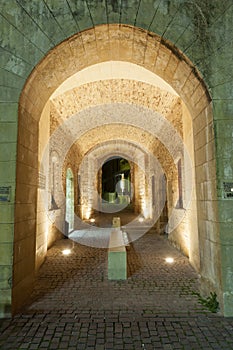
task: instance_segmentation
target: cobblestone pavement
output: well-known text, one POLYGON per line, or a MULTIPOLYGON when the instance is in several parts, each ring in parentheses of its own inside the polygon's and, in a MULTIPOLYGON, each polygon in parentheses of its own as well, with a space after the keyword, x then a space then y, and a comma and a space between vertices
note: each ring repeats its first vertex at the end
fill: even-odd
POLYGON ((32 299, 27 308, 11 320, 3 320, 0 325, 0 349, 71 349, 108 350, 115 349, 143 350, 158 349, 168 350, 183 349, 191 350, 228 349, 233 349, 233 318, 224 318, 218 314, 213 314, 202 308, 192 291, 198 290, 198 277, 189 264, 187 258, 171 247, 164 237, 149 232, 140 239, 134 242, 128 250, 128 279, 124 281, 107 281, 107 250, 83 246, 66 239, 57 242, 48 252, 47 258, 39 273, 32 299), (66 248, 71 248, 72 252, 69 256, 64 256, 61 251, 66 248), (173 264, 169 264, 164 260, 168 255, 175 259, 173 264))

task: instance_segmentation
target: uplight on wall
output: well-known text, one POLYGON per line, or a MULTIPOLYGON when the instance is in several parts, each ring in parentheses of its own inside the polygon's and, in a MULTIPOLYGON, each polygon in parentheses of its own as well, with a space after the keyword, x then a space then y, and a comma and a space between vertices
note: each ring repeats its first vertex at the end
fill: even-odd
POLYGON ((85 213, 85 219, 88 220, 90 219, 91 211, 91 209, 87 209, 85 213))
POLYGON ((150 215, 149 214, 149 210, 145 202, 142 207, 142 212, 145 219, 149 219, 150 215))

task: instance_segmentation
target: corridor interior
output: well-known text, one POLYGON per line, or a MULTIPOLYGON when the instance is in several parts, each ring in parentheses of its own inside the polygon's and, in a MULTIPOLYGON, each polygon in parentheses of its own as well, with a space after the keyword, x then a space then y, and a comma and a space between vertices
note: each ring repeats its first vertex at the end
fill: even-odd
POLYGON ((170 240, 186 255, 190 257, 190 261, 198 270, 199 262, 197 227, 197 213, 194 175, 194 157, 192 119, 185 104, 172 87, 156 75, 143 68, 131 63, 111 61, 93 65, 67 79, 51 96, 44 109, 39 122, 39 186, 37 196, 36 271, 44 261, 48 249, 62 234, 73 238, 83 234, 82 229, 87 228, 89 234, 93 227, 107 226, 107 217, 112 221, 113 216, 118 216, 118 211, 127 210, 128 222, 122 224, 130 234, 139 230, 143 235, 154 225, 158 233, 168 233, 170 240))
MULTIPOLYGON (((20 98, 17 163, 14 258, 12 293, 12 314, 16 313, 30 296, 35 277, 48 259, 49 251, 65 237, 78 244, 92 248, 108 249, 110 222, 123 210, 127 215, 122 217, 121 227, 129 239, 129 243, 137 242, 152 230, 159 236, 165 235, 171 244, 187 257, 192 267, 202 274, 203 285, 207 292, 211 290, 210 285, 220 282, 215 261, 210 255, 215 251, 206 232, 206 226, 214 225, 210 213, 215 214, 216 201, 210 200, 206 193, 214 193, 215 177, 213 121, 208 93, 203 82, 186 58, 169 49, 154 35, 151 39, 154 46, 159 45, 164 59, 155 61, 157 65, 155 70, 128 58, 124 41, 117 41, 122 48, 122 59, 109 57, 108 46, 103 46, 104 60, 99 56, 90 56, 94 60, 85 62, 77 68, 73 64, 77 52, 70 51, 69 44, 78 49, 80 45, 79 37, 75 36, 55 47, 38 65, 29 78, 20 98), (64 62, 60 70, 56 69, 55 59, 57 54, 64 62), (44 76, 49 78, 49 89, 41 89, 44 76), (177 80, 173 81, 169 69, 177 69, 177 80), (34 91, 40 91, 39 99, 35 100, 34 91), (191 84, 186 86, 187 73, 191 84), (70 52, 69 56, 62 57, 64 52, 70 52), (162 66, 163 62, 167 62, 166 71, 162 66)), ((105 25, 94 28, 105 43, 106 29, 105 25)), ((133 38, 140 38, 142 33, 136 29, 133 38)), ((128 27, 122 27, 121 32, 128 36, 128 27)), ((140 52, 140 39, 134 42, 140 52)), ((90 32, 81 34, 88 39, 90 32)), ((115 31, 115 25, 106 28, 115 31)), ((90 48, 87 44, 85 56, 90 48)), ((151 56, 151 62, 154 68, 154 60, 151 56)))
MULTIPOLYGON (((39 121, 39 182, 37 190, 35 250, 33 258, 35 268, 32 272, 33 280, 36 272, 36 280, 33 290, 23 302, 19 283, 13 290, 16 318, 3 325, 2 345, 6 340, 14 348, 42 348, 97 349, 147 349, 162 348, 160 344, 168 344, 167 349, 173 349, 172 344, 176 344, 178 349, 188 349, 186 345, 195 343, 196 348, 200 349, 210 341, 203 342, 205 327, 199 329, 199 322, 208 320, 210 329, 216 318, 198 300, 200 281, 198 273, 200 269, 200 251, 197 214, 196 172, 194 154, 193 121, 186 104, 166 82, 142 68, 126 62, 106 62, 86 68, 84 75, 72 77, 55 91, 46 104, 39 121), (120 280, 108 279, 108 246, 113 224, 115 218, 120 218, 120 230, 127 234, 127 278, 120 280), (101 68, 102 80, 96 79, 101 68), (22 326, 20 335, 18 331, 18 324, 22 326), (183 326, 184 322, 188 322, 188 329, 183 326), (187 331, 191 335, 187 343, 187 331)), ((225 330, 228 324, 226 320, 221 329, 225 330)), ((219 342, 216 332, 215 343, 219 342)))

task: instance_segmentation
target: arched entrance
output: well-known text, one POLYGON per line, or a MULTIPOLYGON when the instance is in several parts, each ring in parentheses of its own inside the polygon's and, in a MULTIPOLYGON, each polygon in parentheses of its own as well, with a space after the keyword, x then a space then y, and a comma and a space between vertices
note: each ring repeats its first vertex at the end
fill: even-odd
POLYGON ((66 209, 65 218, 67 226, 67 234, 73 230, 74 228, 74 180, 72 171, 69 167, 66 172, 66 209))
MULTIPOLYGON (((42 158, 37 148, 38 134, 38 127, 44 127, 42 120, 49 119, 54 106, 50 104, 49 100, 55 91, 55 97, 60 86, 59 96, 63 98, 68 91, 65 83, 61 85, 67 79, 73 76, 80 70, 86 68, 91 64, 99 64, 104 61, 108 62, 119 61, 138 65, 151 72, 156 81, 151 82, 152 87, 158 84, 158 76, 170 85, 171 90, 175 90, 182 101, 183 135, 182 139, 190 154, 194 153, 194 164, 189 163, 187 154, 176 152, 174 161, 179 164, 181 158, 184 165, 184 178, 192 178, 191 173, 195 172, 195 183, 199 184, 197 190, 186 180, 184 192, 194 194, 191 198, 191 206, 186 207, 187 228, 190 223, 192 233, 184 230, 191 262, 200 272, 203 279, 203 285, 208 289, 215 288, 221 294, 221 278, 218 264, 214 264, 219 257, 219 247, 206 236, 206 226, 212 227, 214 234, 218 235, 209 214, 213 214, 212 219, 217 221, 216 204, 214 200, 214 193, 211 201, 204 197, 200 187, 212 193, 215 186, 215 165, 214 144, 212 132, 213 121, 210 99, 206 88, 198 73, 185 56, 169 43, 161 42, 159 37, 151 33, 146 42, 147 32, 134 27, 109 25, 95 28, 96 38, 106 44, 101 50, 94 46, 89 31, 82 33, 82 37, 88 39, 81 43, 78 35, 56 47, 38 66, 31 75, 21 96, 19 115, 19 136, 30 127, 30 131, 35 137, 35 144, 24 147, 25 139, 19 137, 17 179, 17 185, 21 192, 25 189, 24 175, 26 171, 30 179, 38 172, 42 158), (34 154, 38 155, 38 161, 29 171, 21 157, 28 157, 33 150, 29 147, 34 147, 34 154), (85 44, 85 54, 79 55, 83 50, 85 44), (43 78, 51 74, 47 81, 43 78), (29 125, 28 120, 34 121, 29 125), (89 55, 89 62, 85 59, 89 55), (136 36, 138 41, 133 41, 136 36), (78 66, 72 63, 77 62, 78 66)), ((61 125, 67 117, 80 113, 92 105, 95 110, 97 116, 100 106, 109 103, 119 107, 119 103, 127 103, 143 106, 138 112, 142 117, 132 126, 147 130, 144 120, 153 122, 153 116, 159 120, 158 113, 166 116, 166 108, 159 102, 168 96, 167 91, 162 93, 154 94, 152 99, 149 91, 144 89, 144 93, 139 92, 138 85, 143 89, 142 78, 134 76, 135 80, 125 84, 126 95, 123 89, 115 91, 109 87, 112 82, 124 85, 119 75, 115 77, 110 74, 106 81, 98 83, 106 94, 96 94, 98 100, 93 101, 87 93, 82 101, 82 106, 75 102, 66 105, 67 116, 62 112, 56 122, 61 125), (132 91, 136 93, 129 94, 129 84, 134 87, 132 91), (146 108, 154 112, 150 115, 145 113, 146 108)), ((19 263, 21 267, 31 265, 30 269, 21 274, 17 272, 18 262, 15 254, 15 274, 13 284, 13 301, 15 308, 23 302, 24 296, 18 289, 30 291, 34 274, 34 264, 29 264, 27 255, 23 256, 19 263)), ((16 206, 16 233, 24 215, 24 224, 27 225, 28 217, 16 206)), ((169 195, 173 197, 175 183, 168 181, 169 195)), ((173 218, 184 215, 183 208, 177 208, 173 218)), ((176 231, 171 239, 178 245, 180 233, 176 231)), ((161 145, 163 137, 169 138, 169 134, 165 134, 161 123, 160 136, 161 145)), ((105 113, 102 125, 113 123, 105 113)), ((33 213, 38 211, 34 200, 30 207, 33 213)), ((93 117, 89 125, 98 129, 101 125, 96 125, 93 117)), ((45 145, 50 137, 38 140, 45 145)), ((124 116, 126 122, 129 117, 124 106, 124 116)), ((31 258, 33 263, 38 251, 34 251, 31 258)), ((32 242, 37 239, 32 232, 31 237, 32 242)), ((20 241, 16 239, 15 243, 16 251, 20 241)), ((37 224, 34 220, 32 224, 34 230, 37 224)), ((172 115, 165 117, 172 122, 172 115)), ((35 199, 36 192, 32 191, 31 195, 35 199)), ((175 98, 169 97, 171 105, 175 98)), ((168 199, 174 204, 174 198, 168 199)), ((81 78, 75 86, 81 83, 81 78)), ((73 129, 69 129, 71 135, 73 129)), ((17 193, 18 199, 21 193, 17 193)), ((126 124, 122 119, 121 123, 126 124)))
POLYGON ((114 157, 108 160, 103 164, 102 169, 102 198, 109 203, 122 204, 130 204, 131 201, 130 196, 131 195, 130 182, 131 177, 130 174, 130 165, 126 158, 114 157))

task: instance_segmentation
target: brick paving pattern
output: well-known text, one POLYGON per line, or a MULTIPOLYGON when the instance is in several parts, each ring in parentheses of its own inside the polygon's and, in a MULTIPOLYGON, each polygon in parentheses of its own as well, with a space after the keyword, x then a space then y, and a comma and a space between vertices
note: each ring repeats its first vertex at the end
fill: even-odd
POLYGON ((128 251, 128 279, 124 281, 107 281, 107 250, 83 246, 68 239, 58 241, 48 252, 47 258, 39 273, 33 294, 30 302, 23 312, 17 315, 11 320, 2 320, 0 324, 0 349, 22 350, 27 349, 63 349, 128 350, 170 350, 183 349, 188 350, 233 349, 233 318, 224 318, 219 314, 213 314, 206 310, 199 304, 196 296, 191 293, 198 290, 198 276, 189 264, 188 259, 181 254, 170 245, 164 237, 149 232, 140 239, 132 243, 128 251), (61 251, 66 248, 71 248, 72 253, 65 257, 61 251), (164 260, 168 256, 172 256, 175 260, 173 264, 169 264, 164 260))

